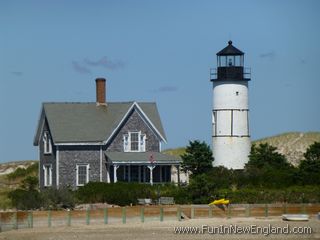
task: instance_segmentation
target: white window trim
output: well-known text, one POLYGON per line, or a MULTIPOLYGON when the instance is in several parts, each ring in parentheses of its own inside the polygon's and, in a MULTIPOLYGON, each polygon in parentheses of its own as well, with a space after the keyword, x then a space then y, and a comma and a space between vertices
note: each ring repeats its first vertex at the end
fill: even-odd
POLYGON ((44 187, 48 187, 52 186, 52 164, 45 164, 43 165, 44 177, 44 187), (49 184, 47 181, 47 177, 49 173, 49 184), (49 167, 49 172, 48 174, 47 167, 49 167))
POLYGON ((86 184, 79 184, 79 177, 78 172, 79 166, 86 166, 86 183, 90 182, 89 181, 89 175, 90 165, 88 164, 77 164, 76 167, 76 186, 83 186, 86 184))
POLYGON ((43 137, 44 150, 44 154, 51 154, 52 152, 52 148, 51 139, 50 135, 48 131, 45 131, 43 137), (47 149, 47 142, 48 140, 49 149, 47 149))
POLYGON ((146 134, 142 134, 141 131, 129 131, 128 133, 123 135, 123 144, 124 152, 145 152, 146 150, 146 134), (134 133, 138 133, 138 150, 132 150, 131 147, 131 134, 133 134, 134 133))
POLYGON ((129 142, 130 142, 129 139, 129 134, 124 134, 123 137, 123 142, 124 152, 129 152, 130 151, 129 142))

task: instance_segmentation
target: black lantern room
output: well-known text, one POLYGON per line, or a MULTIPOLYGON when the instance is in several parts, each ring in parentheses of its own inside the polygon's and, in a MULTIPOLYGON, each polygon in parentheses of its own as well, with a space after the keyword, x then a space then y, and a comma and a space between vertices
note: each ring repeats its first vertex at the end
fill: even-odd
POLYGON ((228 46, 223 49, 216 54, 217 56, 217 69, 211 70, 211 81, 215 81, 220 80, 220 81, 231 80, 245 80, 249 82, 250 78, 246 78, 246 75, 250 77, 250 73, 247 68, 245 72, 244 70, 244 53, 232 45, 232 41, 228 41, 228 46))

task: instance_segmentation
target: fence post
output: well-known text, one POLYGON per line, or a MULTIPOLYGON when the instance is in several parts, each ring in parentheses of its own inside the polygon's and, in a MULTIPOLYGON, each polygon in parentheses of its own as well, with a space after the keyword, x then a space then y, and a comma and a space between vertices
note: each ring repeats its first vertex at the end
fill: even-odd
POLYGON ((209 207, 209 218, 212 218, 213 213, 213 209, 211 205, 209 207))
POLYGON ((302 214, 306 214, 306 204, 304 203, 302 203, 301 208, 301 212, 302 214))
POLYGON ((164 216, 164 211, 163 207, 160 207, 160 220, 162 223, 164 216))
POLYGON ((126 207, 122 207, 122 223, 125 224, 126 222, 126 207))
POLYGON ((0 234, 2 231, 2 219, 1 221, 2 217, 2 213, 0 211, 0 234))
POLYGON ((284 203, 283 206, 283 214, 287 214, 287 203, 284 203))
POLYGON ((108 209, 106 208, 104 208, 104 224, 108 224, 108 209))
POLYGON ((230 219, 231 217, 231 204, 229 204, 227 208, 227 218, 230 219))
POLYGON ((179 205, 177 208, 177 215, 178 221, 181 221, 181 209, 179 205))
POLYGON ((191 219, 194 219, 195 217, 195 211, 194 206, 191 206, 191 219))
POLYGON ((245 212, 246 210, 246 217, 250 217, 251 212, 250 207, 250 206, 248 203, 246 206, 245 212))
POLYGON ((145 220, 144 217, 144 207, 141 207, 140 212, 140 216, 142 224, 145 220))
POLYGON ((268 204, 265 204, 265 217, 268 217, 269 213, 268 214, 269 209, 268 208, 268 204))
POLYGON ((86 224, 89 225, 90 223, 90 210, 91 209, 87 208, 86 213, 86 224))
POLYGON ((67 211, 67 226, 71 226, 71 212, 69 208, 67 211))
POLYGON ((13 220, 12 218, 13 222, 13 229, 18 229, 17 213, 18 212, 14 212, 13 215, 13 220))
POLYGON ((31 210, 28 214, 28 226, 29 228, 33 228, 33 213, 31 210))
POLYGON ((30 213, 28 210, 27 215, 27 227, 30 228, 31 227, 30 224, 31 226, 30 219, 30 213))
POLYGON ((51 227, 51 210, 48 210, 48 227, 51 227))

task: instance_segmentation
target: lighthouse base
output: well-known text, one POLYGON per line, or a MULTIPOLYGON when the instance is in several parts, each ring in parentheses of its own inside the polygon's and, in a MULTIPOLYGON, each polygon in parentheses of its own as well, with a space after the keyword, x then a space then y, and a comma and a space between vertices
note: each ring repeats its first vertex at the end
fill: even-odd
POLYGON ((245 164, 249 161, 249 157, 251 145, 250 137, 213 137, 213 155, 214 159, 213 164, 214 167, 219 166, 223 166, 229 169, 244 169, 245 164))

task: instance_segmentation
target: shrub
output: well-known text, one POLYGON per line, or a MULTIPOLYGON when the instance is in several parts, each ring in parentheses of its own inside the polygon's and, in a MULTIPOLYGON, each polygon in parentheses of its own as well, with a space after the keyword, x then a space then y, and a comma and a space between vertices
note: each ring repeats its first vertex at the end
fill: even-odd
POLYGON ((128 183, 116 182, 118 183, 90 182, 84 186, 79 188, 76 192, 77 199, 81 202, 93 203, 98 202, 106 202, 110 204, 116 204, 122 206, 132 204, 137 204, 137 198, 156 198, 156 189, 148 184, 128 183))
POLYGON ((23 210, 36 209, 40 208, 42 203, 41 197, 39 192, 35 190, 28 190, 20 189, 16 189, 8 194, 8 196, 11 200, 13 206, 20 210, 23 210))
POLYGON ((314 203, 320 203, 320 186, 311 186, 305 187, 297 186, 293 186, 285 189, 248 188, 245 188, 238 190, 233 191, 229 189, 221 189, 216 192, 217 198, 227 198, 233 203, 251 203, 249 204, 258 203, 285 203, 283 202, 292 203, 307 203, 305 202, 314 203))
POLYGON ((204 204, 209 203, 212 198, 213 186, 208 177, 206 174, 201 174, 193 177, 190 181, 188 188, 189 195, 192 200, 193 203, 202 204, 200 203, 204 204))
POLYGON ((48 209, 55 210, 63 208, 74 208, 75 204, 75 200, 74 193, 71 189, 66 188, 56 189, 52 188, 48 188, 46 189, 45 189, 40 193, 42 201, 42 206, 44 209, 48 209))
POLYGON ((79 188, 75 193, 77 200, 82 203, 90 203, 105 202, 110 204, 114 204, 122 206, 128 205, 132 204, 136 206, 138 198, 150 198, 157 201, 160 196, 174 197, 176 203, 180 204, 191 203, 190 197, 188 193, 189 189, 186 187, 178 187, 172 184, 156 185, 152 186, 148 184, 130 183, 119 182, 115 183, 90 182, 84 186, 79 188))

